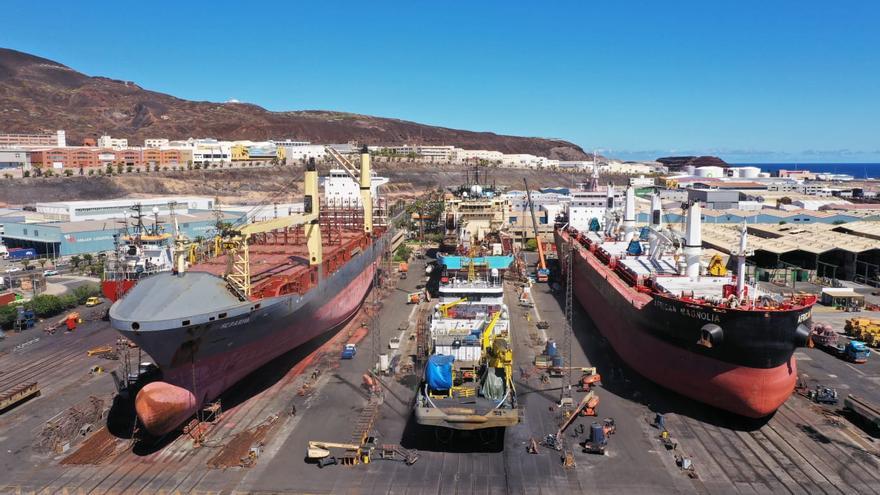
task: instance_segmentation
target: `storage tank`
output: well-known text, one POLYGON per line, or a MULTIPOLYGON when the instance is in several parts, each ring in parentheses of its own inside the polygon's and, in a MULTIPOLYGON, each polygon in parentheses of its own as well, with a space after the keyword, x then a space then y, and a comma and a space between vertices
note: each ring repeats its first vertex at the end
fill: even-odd
POLYGON ((696 168, 695 175, 699 177, 714 178, 719 178, 723 177, 724 173, 724 169, 722 167, 714 166, 705 166, 696 168))
POLYGON ((740 173, 739 177, 746 178, 758 178, 761 173, 761 169, 758 167, 747 166, 749 167, 742 167, 739 169, 740 173))

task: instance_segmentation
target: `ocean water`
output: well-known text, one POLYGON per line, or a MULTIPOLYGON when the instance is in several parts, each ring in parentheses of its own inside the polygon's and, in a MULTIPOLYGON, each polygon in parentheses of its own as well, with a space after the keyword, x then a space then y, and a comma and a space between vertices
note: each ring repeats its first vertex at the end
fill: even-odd
POLYGON ((814 163, 803 164, 787 163, 778 163, 774 164, 766 163, 737 163, 736 166, 754 166, 759 167, 765 172, 776 172, 781 169, 788 170, 807 170, 814 172, 844 174, 851 175, 857 179, 872 178, 880 178, 880 163, 832 163, 828 164, 814 163))

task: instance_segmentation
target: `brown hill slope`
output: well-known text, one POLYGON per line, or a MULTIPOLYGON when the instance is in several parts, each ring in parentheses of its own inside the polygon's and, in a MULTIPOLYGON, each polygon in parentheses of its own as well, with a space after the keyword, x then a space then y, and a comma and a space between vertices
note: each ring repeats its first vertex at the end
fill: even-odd
POLYGON ((423 144, 452 144, 468 149, 490 149, 510 153, 528 153, 560 159, 578 159, 587 157, 580 147, 567 141, 499 135, 488 132, 476 132, 429 126, 401 120, 330 111, 306 111, 272 112, 252 104, 200 102, 180 99, 169 95, 143 89, 134 83, 86 75, 53 61, 0 47, 0 132, 32 132, 47 129, 65 129, 70 142, 77 143, 86 137, 93 137, 105 133, 139 142, 146 138, 184 139, 190 137, 212 137, 220 139, 260 139, 289 137, 323 143, 355 141, 368 144, 392 144, 418 141, 423 144))

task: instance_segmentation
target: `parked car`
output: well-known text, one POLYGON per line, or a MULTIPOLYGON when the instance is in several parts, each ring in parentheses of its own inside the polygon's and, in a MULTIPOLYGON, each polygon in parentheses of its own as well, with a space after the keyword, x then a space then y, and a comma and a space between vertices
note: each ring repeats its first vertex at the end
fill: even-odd
POLYGON ((389 349, 399 349, 401 341, 400 337, 394 337, 392 338, 391 338, 388 345, 389 349))
POLYGON ((357 350, 355 344, 346 344, 343 349, 341 355, 341 359, 353 359, 356 354, 357 350))
POLYGON ((43 276, 45 277, 50 276, 54 276, 59 275, 59 272, 56 270, 46 270, 43 272, 43 276))
POLYGON ((5 270, 6 273, 13 273, 22 271, 22 268, 18 267, 10 267, 5 270))
POLYGON ((91 307, 96 306, 102 304, 103 301, 98 297, 91 297, 89 298, 88 298, 85 304, 87 307, 91 307))

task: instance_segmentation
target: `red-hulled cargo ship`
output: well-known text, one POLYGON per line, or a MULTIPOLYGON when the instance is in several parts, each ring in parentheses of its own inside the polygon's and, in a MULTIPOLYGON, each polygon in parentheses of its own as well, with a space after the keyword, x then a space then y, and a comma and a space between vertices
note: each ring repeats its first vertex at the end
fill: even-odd
MULTIPOLYGON (((634 193, 629 188, 622 228, 618 228, 615 214, 607 213, 605 230, 581 232, 567 225, 556 230, 555 241, 563 265, 571 253, 573 293, 603 335, 626 364, 651 381, 693 399, 744 416, 758 418, 772 414, 791 394, 797 379, 795 349, 806 345, 810 334, 811 307, 816 302, 816 296, 784 296, 767 294, 716 267, 715 274, 704 274, 700 262, 700 208, 698 203, 689 206, 686 236, 682 236, 662 227, 659 197, 654 197, 651 225, 639 231, 635 230, 634 193)), ((738 273, 744 273, 746 250, 746 229, 743 225, 738 260, 738 273)))
POLYGON ((134 397, 137 416, 148 432, 159 436, 174 430, 198 410, 247 375, 273 359, 346 322, 358 310, 373 281, 374 275, 391 233, 384 225, 373 225, 369 153, 362 154, 360 186, 363 208, 345 211, 319 212, 317 175, 313 159, 306 170, 304 214, 236 226, 222 233, 223 256, 187 267, 181 251, 176 253, 173 271, 144 278, 110 308, 112 326, 146 351, 156 362, 162 374, 161 380, 146 384, 134 397))

